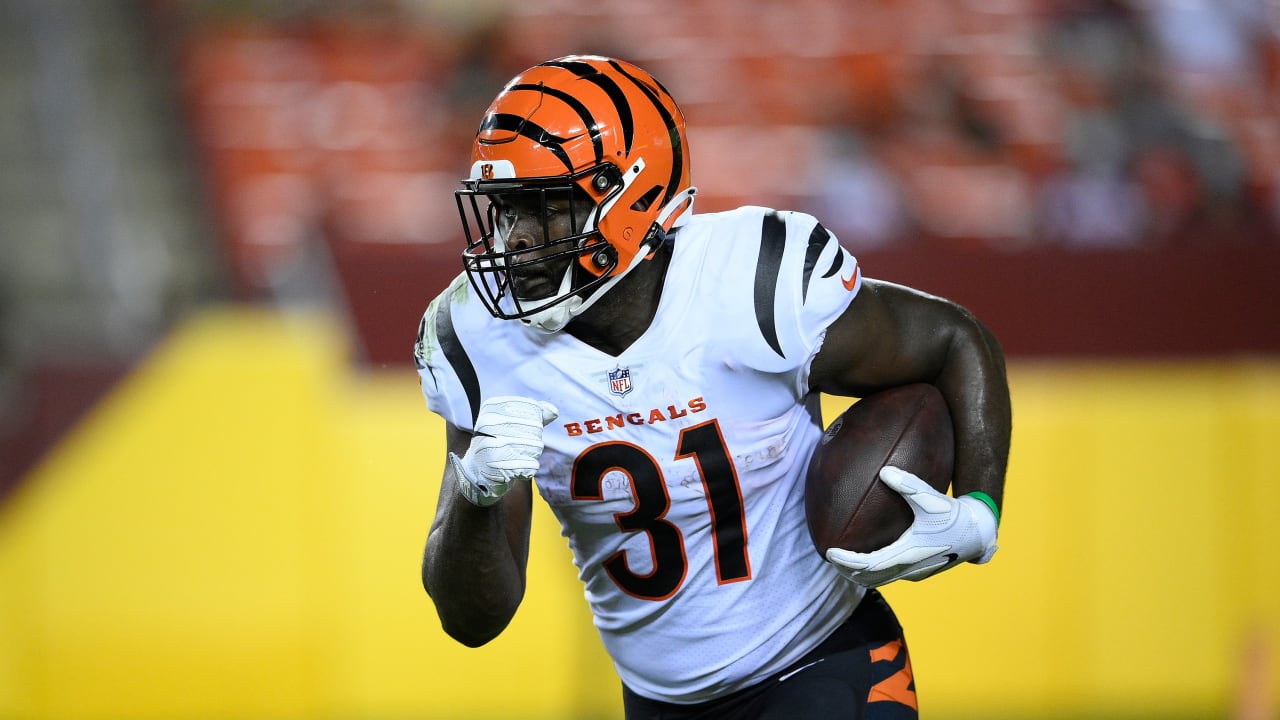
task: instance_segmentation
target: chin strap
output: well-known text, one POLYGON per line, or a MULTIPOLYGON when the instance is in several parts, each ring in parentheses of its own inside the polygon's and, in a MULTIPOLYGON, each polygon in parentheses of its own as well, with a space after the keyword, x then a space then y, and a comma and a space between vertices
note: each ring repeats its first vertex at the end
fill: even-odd
MULTIPOLYGON (((546 333, 553 333, 562 329, 575 317, 579 315, 590 307, 632 270, 644 261, 649 251, 636 253, 629 265, 621 272, 609 278, 603 283, 586 299, 573 295, 560 302, 520 319, 527 325, 546 333)), ((559 292, 566 293, 571 289, 574 268, 571 264, 566 270, 559 292)))
MULTIPOLYGON (((584 308, 584 301, 575 294, 560 302, 520 319, 523 324, 548 334, 559 331, 584 308)), ((566 270, 558 291, 560 295, 568 294, 572 287, 573 268, 572 263, 566 270)))
POLYGON ((682 208, 686 211, 671 225, 673 229, 682 225, 688 220, 692 213, 693 204, 697 191, 696 187, 691 186, 682 191, 670 200, 657 217, 655 221, 660 227, 665 225, 666 220, 674 213, 682 208))

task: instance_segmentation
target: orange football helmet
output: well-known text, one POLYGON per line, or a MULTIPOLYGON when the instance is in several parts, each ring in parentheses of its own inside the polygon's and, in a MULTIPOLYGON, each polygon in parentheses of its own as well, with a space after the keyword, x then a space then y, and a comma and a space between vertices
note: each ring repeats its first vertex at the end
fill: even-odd
POLYGON ((531 67, 509 82, 486 111, 472 147, 470 174, 455 193, 467 242, 462 260, 472 285, 495 317, 520 320, 546 331, 559 330, 653 252, 690 209, 693 198, 684 117, 667 90, 647 72, 627 62, 598 56, 567 56, 531 67), (541 242, 520 244, 506 237, 518 212, 535 219, 541 242), (568 212, 568 221, 553 221, 568 212), (540 292, 524 290, 532 283, 540 292))

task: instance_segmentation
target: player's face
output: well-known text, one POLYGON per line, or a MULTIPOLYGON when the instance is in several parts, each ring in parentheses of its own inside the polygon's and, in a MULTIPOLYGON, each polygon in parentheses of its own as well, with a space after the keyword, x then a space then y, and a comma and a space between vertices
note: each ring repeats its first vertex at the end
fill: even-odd
POLYGON ((563 240, 581 232, 590 211, 590 201, 574 198, 566 191, 536 191, 508 194, 491 198, 494 225, 506 252, 510 253, 507 258, 507 270, 517 296, 523 300, 535 300, 550 297, 558 291, 566 270, 577 255, 570 252, 577 243, 561 244, 563 240))

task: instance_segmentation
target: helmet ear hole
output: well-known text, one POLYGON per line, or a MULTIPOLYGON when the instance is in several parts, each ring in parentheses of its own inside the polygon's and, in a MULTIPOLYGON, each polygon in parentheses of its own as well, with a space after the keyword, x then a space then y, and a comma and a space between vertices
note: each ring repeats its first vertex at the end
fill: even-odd
POLYGON ((649 209, 658 196, 662 191, 662 187, 656 184, 642 196, 633 203, 631 207, 633 211, 643 212, 649 209))

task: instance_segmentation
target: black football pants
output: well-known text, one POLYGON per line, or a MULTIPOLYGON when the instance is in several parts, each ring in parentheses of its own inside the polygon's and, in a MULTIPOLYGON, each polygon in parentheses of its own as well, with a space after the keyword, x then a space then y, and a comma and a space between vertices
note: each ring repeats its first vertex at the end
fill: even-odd
POLYGON ((758 684, 714 700, 694 705, 669 704, 641 697, 623 685, 625 720, 915 720, 918 716, 914 680, 902 628, 882 595, 870 589, 851 617, 816 648, 787 669, 758 684))

